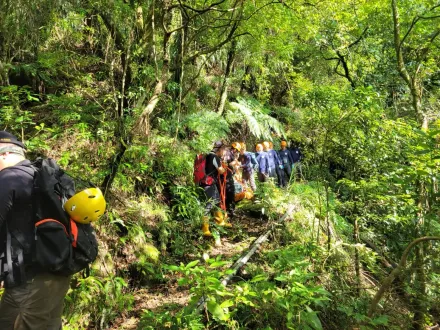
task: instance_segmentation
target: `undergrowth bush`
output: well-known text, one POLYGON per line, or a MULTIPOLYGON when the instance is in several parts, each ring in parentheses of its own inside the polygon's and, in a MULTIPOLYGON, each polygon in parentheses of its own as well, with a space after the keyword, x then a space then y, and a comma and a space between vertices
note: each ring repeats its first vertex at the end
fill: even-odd
POLYGON ((107 327, 121 311, 129 311, 133 305, 134 298, 131 292, 128 292, 127 283, 124 279, 113 275, 105 278, 100 278, 92 275, 86 278, 76 277, 76 287, 69 290, 65 299, 64 318, 67 324, 67 328, 72 330, 89 329, 103 329, 107 327))

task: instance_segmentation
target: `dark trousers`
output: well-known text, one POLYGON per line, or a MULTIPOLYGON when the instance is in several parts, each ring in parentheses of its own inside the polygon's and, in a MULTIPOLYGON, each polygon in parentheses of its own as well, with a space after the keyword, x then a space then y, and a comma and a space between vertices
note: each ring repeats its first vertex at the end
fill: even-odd
POLYGON ((235 207, 235 188, 233 179, 229 180, 228 180, 226 184, 226 196, 225 200, 226 204, 226 210, 229 216, 231 217, 234 215, 235 207))
POLYGON ((291 164, 288 164, 284 165, 284 170, 283 168, 285 179, 285 180, 287 183, 291 180, 290 179, 292 172, 292 166, 291 164))
POLYGON ((61 319, 64 298, 68 290, 70 282, 70 277, 58 276, 48 273, 38 275, 32 280, 19 286, 5 289, 0 304, 0 329, 5 330, 60 330, 62 326, 61 319))
POLYGON ((276 172, 278 180, 278 184, 281 188, 282 187, 286 186, 286 180, 284 174, 284 170, 277 167, 276 172))
POLYGON ((267 182, 269 177, 269 176, 263 173, 259 172, 258 171, 257 176, 259 181, 262 182, 267 182))
POLYGON ((203 188, 205 191, 206 198, 207 200, 205 208, 205 213, 204 211, 205 216, 209 215, 211 211, 215 206, 219 204, 220 200, 220 197, 218 189, 216 184, 215 183, 209 186, 204 186, 203 188))
POLYGON ((270 168, 268 169, 268 173, 269 177, 274 178, 278 177, 277 176, 275 167, 270 168))

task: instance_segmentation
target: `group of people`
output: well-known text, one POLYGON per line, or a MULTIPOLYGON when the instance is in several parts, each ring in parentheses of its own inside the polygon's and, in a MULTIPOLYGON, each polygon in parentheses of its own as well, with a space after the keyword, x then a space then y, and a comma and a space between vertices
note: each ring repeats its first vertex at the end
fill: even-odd
MULTIPOLYGON (((285 187, 292 176, 292 170, 298 165, 302 157, 299 147, 287 148, 287 142, 283 140, 279 152, 273 150, 273 143, 267 141, 257 144, 255 153, 247 152, 245 142, 233 142, 229 145, 221 141, 217 141, 210 152, 205 157, 205 171, 206 179, 199 185, 204 189, 207 199, 203 218, 202 231, 204 236, 208 237, 212 236, 209 226, 211 215, 219 226, 232 227, 228 220, 234 215, 235 203, 244 198, 249 199, 253 198, 253 193, 256 189, 255 172, 260 182, 266 182, 272 179, 277 181, 278 186, 285 187)), ((219 239, 216 237, 216 244, 220 244, 219 239)))
POLYGON ((266 182, 271 178, 276 179, 279 187, 285 187, 289 181, 292 175, 292 171, 295 170, 294 175, 299 175, 301 167, 300 166, 300 162, 302 155, 299 147, 292 146, 288 150, 287 146, 287 142, 283 140, 280 144, 281 149, 278 151, 274 151, 272 142, 265 141, 256 145, 257 163, 258 161, 258 178, 260 182, 266 182))

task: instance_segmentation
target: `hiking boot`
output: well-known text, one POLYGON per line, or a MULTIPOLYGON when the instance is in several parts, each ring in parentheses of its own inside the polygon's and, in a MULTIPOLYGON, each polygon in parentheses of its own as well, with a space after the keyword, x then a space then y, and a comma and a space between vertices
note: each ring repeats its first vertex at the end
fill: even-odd
POLYGON ((211 237, 213 236, 211 232, 210 233, 209 224, 209 217, 203 217, 202 230, 203 236, 207 237, 211 237))
POLYGON ((231 226, 232 228, 232 224, 226 221, 228 215, 221 211, 217 211, 215 212, 214 213, 214 218, 217 225, 230 228, 231 226))

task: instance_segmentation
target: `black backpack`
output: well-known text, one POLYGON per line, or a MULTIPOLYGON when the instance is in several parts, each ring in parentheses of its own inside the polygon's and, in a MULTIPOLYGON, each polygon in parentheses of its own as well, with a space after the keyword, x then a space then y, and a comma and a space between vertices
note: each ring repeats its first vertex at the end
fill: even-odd
MULTIPOLYGON (((35 218, 35 240, 33 244, 33 264, 38 269, 61 275, 72 275, 84 269, 89 273, 89 264, 96 259, 98 252, 98 245, 93 227, 89 224, 82 224, 73 222, 63 208, 64 202, 75 194, 75 181, 63 171, 53 159, 45 159, 39 158, 29 167, 22 167, 27 173, 30 169, 33 178, 33 211, 35 218)), ((21 241, 25 238, 19 233, 13 232, 12 234, 23 247, 30 244, 21 241)))

